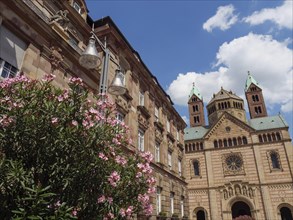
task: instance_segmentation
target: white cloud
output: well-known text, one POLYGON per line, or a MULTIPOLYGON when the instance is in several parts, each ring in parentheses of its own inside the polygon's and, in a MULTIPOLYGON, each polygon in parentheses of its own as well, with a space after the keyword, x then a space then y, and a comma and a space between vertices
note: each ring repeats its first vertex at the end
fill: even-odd
POLYGON ((230 5, 218 7, 216 14, 207 20, 203 25, 203 29, 211 33, 214 28, 218 28, 224 31, 225 30, 229 29, 232 25, 236 23, 238 19, 237 17, 238 16, 233 14, 235 9, 233 5, 231 3, 230 5))
POLYGON ((272 108, 276 105, 281 105, 281 110, 287 112, 292 111, 292 95, 293 91, 292 70, 292 49, 288 49, 286 42, 280 42, 274 39, 269 35, 259 35, 251 33, 247 35, 230 41, 221 45, 216 56, 217 58, 216 66, 217 70, 203 73, 193 72, 189 72, 185 74, 180 73, 174 81, 170 85, 167 90, 175 104, 180 105, 187 105, 188 96, 194 82, 201 92, 205 103, 209 102, 213 94, 218 92, 222 85, 225 90, 231 90, 239 96, 244 97, 244 88, 247 76, 248 69, 260 85, 263 90, 264 97, 266 101, 267 108, 272 108))
POLYGON ((266 21, 270 21, 276 23, 280 28, 284 28, 293 29, 293 11, 292 13, 293 7, 293 1, 291 0, 286 0, 288 1, 284 1, 283 5, 280 6, 275 8, 265 8, 259 11, 254 12, 253 14, 249 16, 244 18, 243 20, 251 25, 258 25, 263 23, 266 21))

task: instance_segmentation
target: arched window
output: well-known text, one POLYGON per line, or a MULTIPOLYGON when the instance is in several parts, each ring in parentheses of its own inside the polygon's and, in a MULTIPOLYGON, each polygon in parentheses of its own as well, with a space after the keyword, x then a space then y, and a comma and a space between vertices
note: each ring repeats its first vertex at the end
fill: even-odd
POLYGON ((236 104, 233 100, 233 107, 236 108, 236 104))
POLYGON ((219 148, 222 147, 222 140, 219 140, 219 148))
POLYGON ((196 160, 194 161, 193 162, 194 174, 195 176, 199 176, 200 174, 199 166, 199 162, 196 160))
POLYGON ((253 94, 252 97, 253 102, 255 102, 255 96, 253 94))
POLYGON ((262 135, 259 135, 258 138, 259 138, 259 142, 262 143, 263 141, 262 135))
POLYGON ((264 142, 267 142, 267 138, 266 134, 263 134, 263 138, 264 142))
POLYGON ((272 133, 272 137, 273 141, 276 141, 276 137, 275 133, 272 133))
POLYGON ((203 150, 203 143, 201 141, 200 146, 200 150, 203 150))
POLYGON ((268 141, 271 142, 272 140, 271 135, 269 134, 267 134, 268 141))
POLYGON ((189 145, 185 144, 185 152, 188 152, 188 146, 189 145))
POLYGON ((194 113, 195 111, 195 106, 192 106, 193 110, 194 113))
POLYGON ((222 101, 221 105, 221 108, 224 109, 224 103, 222 101))
POLYGON ((219 102, 218 105, 218 109, 221 109, 221 106, 219 102))
POLYGON ((195 108, 195 109, 198 113, 199 110, 198 105, 196 105, 195 108))
POLYGON ((237 146, 237 141, 235 137, 233 139, 233 145, 236 146, 237 146))
POLYGON ((238 137, 237 141, 238 139, 238 145, 242 145, 242 141, 241 137, 238 137))
POLYGON ((197 141, 196 146, 197 150, 199 150, 199 143, 197 141))
POLYGON ((193 145, 189 144, 189 150, 187 151, 192 151, 192 146, 193 145))
POLYGON ((247 139, 244 135, 242 138, 243 144, 248 144, 247 139))
POLYGON ((255 99, 258 103, 259 99, 258 95, 255 95, 255 99))
POLYGON ((232 141, 229 137, 228 142, 228 146, 232 146, 232 141))
POLYGON ((261 113, 262 113, 262 110, 260 106, 258 106, 258 112, 261 113))
POLYGON ((227 109, 227 102, 224 102, 224 108, 227 109))
POLYGON ((195 151, 195 143, 193 143, 192 146, 192 151, 195 151))
POLYGON ((273 152, 270 153, 271 160, 272 166, 272 168, 276 169, 280 169, 280 164, 279 157, 278 153, 273 151, 273 152))
POLYGON ((280 141, 281 140, 281 136, 279 132, 276 133, 277 141, 280 141))
POLYGON ((223 142, 224 143, 224 147, 227 147, 227 140, 225 138, 223 142))
POLYGON ((255 109, 255 113, 258 114, 259 112, 258 113, 258 108, 257 107, 253 108, 255 109))

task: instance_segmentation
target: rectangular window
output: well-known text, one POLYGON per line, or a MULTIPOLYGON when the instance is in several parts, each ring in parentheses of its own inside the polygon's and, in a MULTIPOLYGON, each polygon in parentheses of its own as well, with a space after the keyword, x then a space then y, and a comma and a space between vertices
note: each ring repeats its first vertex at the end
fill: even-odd
POLYGON ((11 78, 15 77, 18 71, 16 67, 12 66, 12 65, 5 61, 0 58, 0 78, 11 78))
POLYGON ((161 211, 161 189, 162 191, 161 187, 157 187, 156 198, 156 209, 158 215, 161 211))
POLYGON ((170 195, 170 210, 172 216, 174 213, 174 194, 175 196, 174 192, 171 192, 170 195))
POLYGON ((178 159, 178 172, 181 177, 182 175, 182 166, 181 161, 182 160, 178 159))
POLYGON ((80 14, 81 13, 81 9, 80 5, 76 2, 73 3, 73 8, 80 14))
POLYGON ((170 132, 170 123, 168 119, 167 121, 167 132, 171 133, 170 132))
POLYGON ((159 143, 156 143, 155 148, 155 162, 160 162, 160 147, 159 143))
POLYGON ((144 151, 144 132, 141 130, 139 130, 138 133, 138 150, 140 151, 144 151))
POLYGON ((155 107, 155 121, 158 122, 159 122, 159 111, 157 107, 155 107))
POLYGON ((172 168, 172 152, 168 151, 168 165, 170 171, 172 168))
POLYGON ((116 120, 120 122, 124 122, 124 119, 125 117, 122 113, 118 112, 116 114, 116 120))
POLYGON ((140 106, 144 106, 144 93, 140 91, 139 96, 139 104, 140 106))
POLYGON ((1 77, 4 78, 13 77, 16 73, 18 69, 20 71, 23 60, 24 54, 27 48, 27 44, 19 38, 12 32, 2 25, 0 25, 0 47, 1 69, 1 77))
POLYGON ((184 196, 181 196, 180 205, 181 217, 185 216, 184 215, 184 196))

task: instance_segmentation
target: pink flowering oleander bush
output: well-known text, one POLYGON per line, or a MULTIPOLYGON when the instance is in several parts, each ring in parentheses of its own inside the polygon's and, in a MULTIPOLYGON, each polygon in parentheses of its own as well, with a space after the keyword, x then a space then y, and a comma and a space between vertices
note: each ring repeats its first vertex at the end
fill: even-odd
POLYGON ((69 82, 69 89, 63 90, 50 85, 55 76, 50 74, 40 81, 32 80, 22 76, 0 82, 0 219, 80 219, 84 220, 101 219, 127 219, 138 213, 148 215, 152 214, 152 207, 150 203, 150 195, 154 193, 155 179, 151 176, 152 170, 150 164, 153 156, 147 152, 136 154, 123 151, 131 142, 128 138, 129 129, 115 119, 115 105, 109 101, 105 95, 94 95, 87 90, 80 78, 71 78, 69 82))

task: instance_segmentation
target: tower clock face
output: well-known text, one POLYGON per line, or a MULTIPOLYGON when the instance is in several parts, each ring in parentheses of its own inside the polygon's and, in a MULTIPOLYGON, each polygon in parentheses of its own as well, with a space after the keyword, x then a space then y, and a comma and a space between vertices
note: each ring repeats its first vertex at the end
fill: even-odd
POLYGON ((226 162, 227 168, 231 171, 239 171, 241 168, 243 164, 243 162, 241 158, 237 155, 231 155, 226 158, 226 162))

